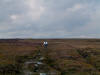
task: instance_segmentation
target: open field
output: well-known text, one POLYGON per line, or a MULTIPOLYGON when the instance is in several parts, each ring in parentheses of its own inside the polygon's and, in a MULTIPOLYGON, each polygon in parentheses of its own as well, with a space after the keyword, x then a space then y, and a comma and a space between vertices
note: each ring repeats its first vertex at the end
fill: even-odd
POLYGON ((0 42, 0 73, 4 74, 2 73, 6 72, 9 73, 13 71, 13 72, 18 73, 20 73, 22 69, 22 66, 25 61, 31 59, 34 55, 35 57, 36 52, 39 50, 44 54, 42 55, 46 58, 44 62, 45 62, 48 67, 50 67, 50 69, 55 70, 61 72, 62 75, 100 75, 100 40, 98 39, 34 39, 11 39, 5 40, 1 39, 0 42), (43 41, 48 41, 49 44, 47 49, 45 50, 42 45, 43 41))

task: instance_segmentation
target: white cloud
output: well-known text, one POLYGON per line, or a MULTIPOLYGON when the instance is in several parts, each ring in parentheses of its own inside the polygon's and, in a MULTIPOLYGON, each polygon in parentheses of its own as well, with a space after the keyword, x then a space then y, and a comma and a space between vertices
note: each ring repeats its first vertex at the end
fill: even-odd
POLYGON ((100 15, 99 17, 100 13, 100 6, 98 1, 96 0, 97 1, 91 0, 93 1, 87 0, 74 0, 76 1, 70 0, 33 0, 1 0, 0 3, 0 37, 20 37, 57 37, 91 37, 95 36, 93 35, 92 34, 96 33, 95 37, 99 37, 97 33, 99 33, 100 33, 100 15), (87 33, 91 33, 91 35, 90 34, 87 33))
POLYGON ((39 1, 35 0, 26 0, 25 3, 29 10, 28 11, 26 15, 30 17, 34 20, 36 20, 40 19, 40 17, 45 11, 45 9, 39 1))
POLYGON ((71 8, 68 8, 67 11, 74 12, 79 10, 83 8, 84 8, 86 7, 81 4, 77 4, 75 5, 71 8))
POLYGON ((12 20, 16 20, 20 17, 17 15, 12 15, 10 17, 12 20))

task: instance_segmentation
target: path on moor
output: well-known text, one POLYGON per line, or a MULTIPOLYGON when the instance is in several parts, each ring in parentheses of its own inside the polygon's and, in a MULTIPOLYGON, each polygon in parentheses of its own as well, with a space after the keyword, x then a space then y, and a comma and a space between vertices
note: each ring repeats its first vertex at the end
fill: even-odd
POLYGON ((25 62, 24 61, 23 72, 24 74, 22 75, 56 75, 56 73, 52 72, 49 71, 49 67, 47 63, 46 62, 45 63, 46 59, 48 48, 42 48, 42 49, 37 51, 34 57, 31 58, 33 59, 30 59, 25 62), (31 65, 31 69, 30 67, 31 65))
MULTIPOLYGON (((35 74, 39 75, 41 73, 47 73, 48 71, 48 67, 47 69, 48 65, 44 62, 45 60, 45 56, 43 52, 45 52, 46 55, 47 48, 42 49, 45 51, 39 50, 38 51, 35 56, 31 59, 26 61, 25 63, 24 61, 23 71, 24 75, 35 75, 35 74), (31 70, 29 66, 30 66, 30 64, 32 68, 31 70)), ((67 46, 71 48, 76 48, 72 46, 73 45, 66 44, 67 46)), ((62 42, 56 42, 59 43, 64 43, 62 42)))
POLYGON ((45 66, 46 67, 44 62, 42 62, 44 59, 44 55, 43 57, 40 51, 38 51, 36 55, 37 56, 35 56, 31 59, 25 62, 23 68, 24 75, 31 75, 45 71, 44 70, 40 68, 45 66), (32 70, 28 67, 31 65, 33 67, 32 70))

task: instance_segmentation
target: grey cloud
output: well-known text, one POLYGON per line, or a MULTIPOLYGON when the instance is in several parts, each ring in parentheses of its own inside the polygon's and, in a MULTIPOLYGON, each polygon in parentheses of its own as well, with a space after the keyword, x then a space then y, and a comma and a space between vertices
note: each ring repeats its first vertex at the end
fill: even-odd
POLYGON ((15 38, 18 37, 37 38, 35 37, 40 38, 42 37, 47 38, 57 38, 82 37, 82 36, 93 37, 92 35, 93 34, 97 35, 96 36, 94 36, 99 38, 100 36, 98 36, 100 28, 99 30, 100 25, 99 27, 100 22, 97 20, 100 18, 99 13, 100 1, 98 0, 74 0, 76 1, 70 0, 33 0, 1 0, 0 3, 0 38, 7 37, 15 38), (90 33, 92 33, 91 34, 87 34, 90 33), (94 18, 96 19, 93 19, 94 18))

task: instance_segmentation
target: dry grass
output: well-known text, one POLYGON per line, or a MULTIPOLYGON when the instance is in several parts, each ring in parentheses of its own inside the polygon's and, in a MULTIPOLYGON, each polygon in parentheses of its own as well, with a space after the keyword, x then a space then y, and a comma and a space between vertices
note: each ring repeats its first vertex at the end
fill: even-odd
MULTIPOLYGON (((53 68, 53 69, 57 69, 62 71, 66 73, 66 72, 70 74, 71 73, 73 72, 77 74, 75 75, 81 75, 81 73, 87 74, 88 75, 92 75, 89 73, 93 72, 98 73, 94 75, 100 75, 100 63, 99 65, 100 61, 100 40, 98 39, 41 39, 37 40, 39 39, 32 40, 34 39, 29 39, 23 40, 25 39, 18 40, 18 39, 16 40, 0 40, 0 65, 12 64, 15 63, 15 57, 19 56, 23 56, 28 55, 28 56, 33 53, 34 53, 35 50, 37 50, 37 46, 42 46, 40 45, 44 42, 42 41, 48 41, 49 45, 47 49, 48 55, 50 59, 54 60, 53 64, 52 62, 53 68), (83 56, 85 55, 86 57, 83 56), (87 57, 86 55, 87 53, 87 57)), ((43 47, 40 47, 40 50, 44 50, 43 47)), ((71 75, 73 75, 72 73, 71 75)))

